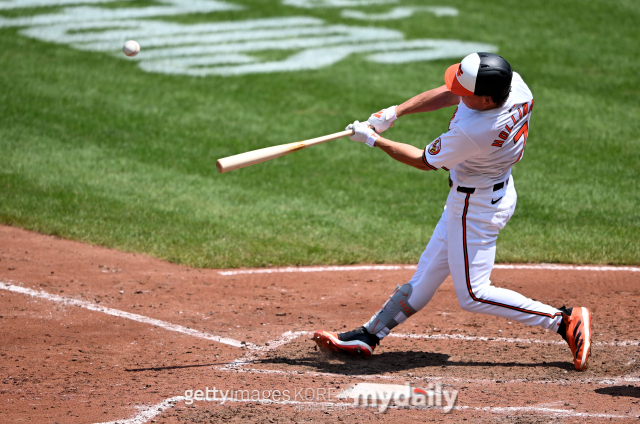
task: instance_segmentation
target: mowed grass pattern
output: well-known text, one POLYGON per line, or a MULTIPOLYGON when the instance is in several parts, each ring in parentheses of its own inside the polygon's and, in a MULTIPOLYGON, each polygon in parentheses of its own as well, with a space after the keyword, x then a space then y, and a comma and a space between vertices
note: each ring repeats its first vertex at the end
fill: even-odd
MULTIPOLYGON (((443 73, 452 60, 385 65, 368 62, 358 55, 321 70, 231 77, 186 77, 144 73, 133 61, 25 38, 15 29, 0 29, 0 152, 0 222, 63 237, 153 256, 192 266, 221 268, 293 264, 416 263, 440 216, 448 191, 446 171, 424 173, 393 161, 382 152, 344 138, 262 164, 220 175, 214 166, 217 158, 263 147, 311 138, 342 130, 348 123, 443 83, 443 73)), ((459 1, 448 4, 461 12, 456 18, 419 14, 403 20, 365 23, 341 18, 339 9, 298 9, 275 2, 235 1, 246 6, 244 11, 173 17, 179 22, 206 22, 282 16, 313 16, 332 23, 398 29, 408 38, 444 38, 495 44, 534 92, 535 106, 524 159, 513 168, 520 201, 514 217, 499 237, 497 261, 640 264, 639 126, 640 52, 638 47, 640 4, 634 1, 518 2, 459 1)), ((454 108, 401 118, 387 136, 422 148, 445 131, 454 108)))

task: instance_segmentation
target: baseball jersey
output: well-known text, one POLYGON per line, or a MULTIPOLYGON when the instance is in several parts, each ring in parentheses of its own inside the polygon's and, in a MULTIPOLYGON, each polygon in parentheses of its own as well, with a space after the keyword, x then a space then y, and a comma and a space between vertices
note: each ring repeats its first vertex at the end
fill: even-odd
POLYGON ((433 170, 442 169, 450 171, 450 177, 455 185, 466 187, 489 187, 510 177, 512 165, 522 159, 529 128, 530 117, 534 102, 531 92, 518 73, 513 72, 511 92, 503 106, 485 111, 470 110, 461 100, 449 124, 449 131, 443 134, 427 146, 423 154, 423 162, 433 170))

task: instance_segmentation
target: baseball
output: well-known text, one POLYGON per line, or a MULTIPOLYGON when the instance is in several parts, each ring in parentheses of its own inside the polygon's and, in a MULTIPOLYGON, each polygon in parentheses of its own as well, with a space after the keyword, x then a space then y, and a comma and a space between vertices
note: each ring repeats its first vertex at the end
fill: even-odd
POLYGON ((135 56, 139 53, 140 49, 140 46, 136 41, 130 40, 125 43, 123 47, 123 51, 127 56, 131 57, 135 56))

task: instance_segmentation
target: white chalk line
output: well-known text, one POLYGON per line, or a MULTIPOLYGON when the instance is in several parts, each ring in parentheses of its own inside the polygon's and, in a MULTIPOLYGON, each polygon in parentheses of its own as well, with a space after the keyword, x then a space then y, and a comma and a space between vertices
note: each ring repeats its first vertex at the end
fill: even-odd
POLYGON ((577 265, 546 264, 516 264, 512 265, 504 264, 497 264, 492 268, 499 269, 523 269, 546 270, 578 271, 601 271, 606 272, 615 271, 640 272, 640 267, 616 266, 577 265))
POLYGON ((169 398, 153 406, 139 408, 140 412, 135 416, 129 419, 123 419, 102 423, 100 424, 142 424, 151 420, 165 411, 174 407, 176 403, 186 400, 185 396, 174 396, 176 397, 169 398))
MULTIPOLYGON (((370 271, 409 270, 416 270, 416 265, 360 265, 356 266, 331 266, 309 267, 290 267, 274 268, 246 269, 219 271, 220 275, 226 276, 256 274, 289 273, 304 273, 325 272, 348 271, 370 271)), ((573 265, 545 264, 516 264, 512 265, 506 264, 497 264, 492 268, 497 269, 522 269, 545 270, 578 271, 600 271, 604 272, 615 271, 640 272, 640 267, 615 266, 573 265)))
POLYGON ((240 369, 244 365, 252 363, 257 359, 256 351, 261 352, 272 350, 294 340, 299 337, 299 336, 310 333, 306 331, 299 331, 295 332, 287 331, 281 335, 278 339, 269 341, 265 343, 265 347, 260 347, 252 350, 248 350, 241 358, 238 358, 222 367, 213 367, 222 371, 235 371, 240 369))

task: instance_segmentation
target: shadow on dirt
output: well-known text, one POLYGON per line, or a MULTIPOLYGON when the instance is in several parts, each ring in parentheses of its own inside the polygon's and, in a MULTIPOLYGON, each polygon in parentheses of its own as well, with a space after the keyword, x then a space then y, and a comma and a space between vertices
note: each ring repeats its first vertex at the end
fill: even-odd
POLYGON ((314 368, 319 372, 348 375, 375 375, 388 372, 407 371, 432 367, 446 368, 451 367, 486 367, 495 368, 499 367, 520 368, 558 368, 568 370, 572 369, 572 365, 565 362, 553 362, 534 364, 526 364, 511 362, 497 362, 449 361, 450 356, 445 354, 419 351, 407 351, 399 352, 395 351, 377 354, 367 359, 320 352, 314 355, 300 358, 293 358, 281 356, 275 356, 254 361, 258 363, 267 364, 285 364, 294 367, 302 366, 314 368))
POLYGON ((623 386, 614 386, 596 389, 595 392, 599 394, 608 395, 616 397, 624 396, 625 397, 629 397, 640 398, 640 388, 629 385, 623 386))

